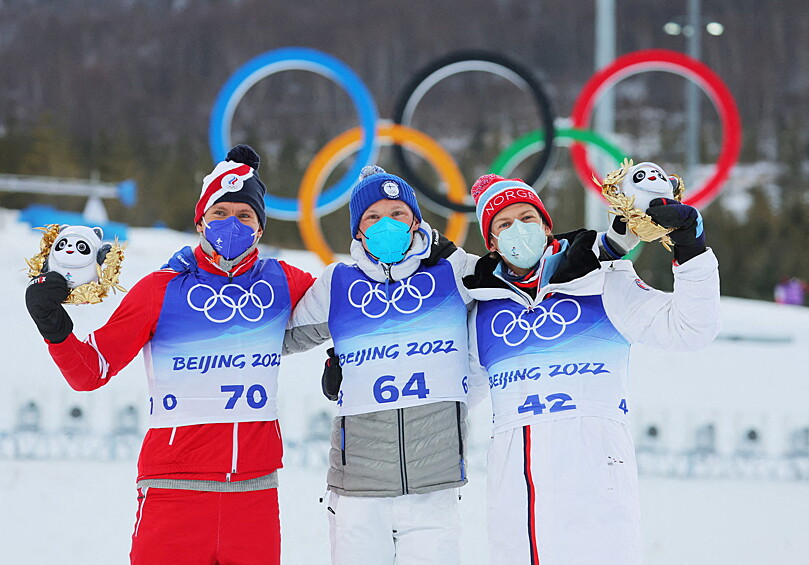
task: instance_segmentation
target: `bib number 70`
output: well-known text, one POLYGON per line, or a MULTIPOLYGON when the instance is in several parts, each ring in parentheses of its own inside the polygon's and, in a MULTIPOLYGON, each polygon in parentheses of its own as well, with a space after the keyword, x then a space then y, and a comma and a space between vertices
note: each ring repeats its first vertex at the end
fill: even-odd
POLYGON ((231 410, 235 408, 240 398, 244 395, 247 404, 250 408, 257 409, 263 408, 266 404, 268 400, 268 395, 265 388, 260 384, 255 384, 249 387, 245 394, 245 385, 239 384, 234 385, 222 385, 220 388, 221 392, 231 394, 226 403, 224 409, 231 410))
POLYGON ((383 375, 376 380, 373 386, 373 391, 374 397, 378 403, 388 403, 395 402, 401 396, 415 396, 422 399, 427 397, 430 391, 426 385, 424 372, 415 372, 400 390, 392 383, 397 378, 392 375, 383 375))

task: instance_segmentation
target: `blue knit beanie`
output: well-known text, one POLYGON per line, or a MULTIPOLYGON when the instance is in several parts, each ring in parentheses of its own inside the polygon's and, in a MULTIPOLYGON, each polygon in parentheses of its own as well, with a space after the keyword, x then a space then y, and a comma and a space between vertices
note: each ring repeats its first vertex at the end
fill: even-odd
POLYGON ((352 239, 357 235, 361 218, 364 213, 371 205, 380 200, 400 200, 410 207, 416 219, 421 223, 422 217, 416 198, 414 189, 400 177, 386 173, 380 166, 365 166, 360 175, 359 181, 353 188, 349 203, 351 235, 352 239))

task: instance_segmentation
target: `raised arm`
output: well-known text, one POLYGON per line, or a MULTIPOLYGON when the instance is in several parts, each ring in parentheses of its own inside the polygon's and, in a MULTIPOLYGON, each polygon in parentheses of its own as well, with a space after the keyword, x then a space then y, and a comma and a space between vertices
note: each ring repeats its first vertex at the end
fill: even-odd
POLYGON ((671 199, 657 199, 652 201, 647 212, 658 224, 675 229, 669 234, 674 244, 674 293, 666 293, 647 287, 637 276, 631 268, 624 265, 615 273, 610 273, 605 282, 604 303, 610 318, 622 334, 632 342, 670 349, 696 349, 707 346, 717 335, 721 327, 719 308, 720 294, 718 264, 715 255, 705 244, 705 236, 701 217, 696 209, 671 199))
POLYGON ((75 390, 85 391, 94 390, 104 385, 133 359, 148 341, 153 333, 161 307, 166 284, 177 272, 165 270, 148 275, 125 294, 121 303, 105 325, 90 334, 81 342, 72 332, 72 322, 61 302, 68 294, 57 295, 55 288, 59 288, 58 273, 49 273, 43 277, 47 281, 41 282, 33 281, 26 291, 26 303, 31 315, 48 345, 48 351, 69 385, 75 390))

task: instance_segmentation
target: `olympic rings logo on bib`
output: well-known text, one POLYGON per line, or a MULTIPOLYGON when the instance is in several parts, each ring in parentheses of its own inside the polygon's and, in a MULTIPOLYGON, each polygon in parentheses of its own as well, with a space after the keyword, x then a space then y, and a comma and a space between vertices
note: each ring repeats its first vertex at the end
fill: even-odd
POLYGON ((567 327, 577 321, 581 315, 581 306, 573 299, 563 299, 556 302, 548 309, 539 304, 536 309, 524 311, 517 316, 511 310, 500 310, 492 319, 491 326, 492 334, 497 337, 501 337, 506 344, 513 347, 520 345, 527 340, 532 332, 539 339, 547 341, 553 340, 563 335, 567 327), (567 319, 564 314, 555 310, 564 303, 572 303, 575 307, 575 314, 571 319, 567 319), (496 330, 496 322, 501 315, 505 315, 510 318, 501 331, 496 330), (530 312, 537 312, 537 317, 531 321, 527 320, 523 317, 530 312), (555 332, 551 335, 546 335, 540 332, 541 328, 555 332), (510 340, 515 331, 518 337, 521 332, 525 333, 515 341, 510 340))
POLYGON ((263 316, 264 312, 272 306, 274 301, 274 288, 266 281, 258 280, 247 290, 236 284, 229 283, 225 285, 218 291, 208 285, 200 283, 195 285, 187 292, 187 303, 192 309, 204 313, 207 319, 215 323, 225 323, 229 321, 238 313, 245 320, 249 322, 258 322, 263 316), (263 291, 259 292, 258 285, 264 285, 269 292, 263 291), (201 295, 206 296, 200 305, 199 299, 201 295), (195 293, 195 289, 205 289, 200 291, 195 293), (234 291, 228 294, 231 288, 234 291), (217 308, 219 304, 223 305, 217 308), (223 308, 227 309, 222 312, 223 308))
MULTIPOLYGON (((372 283, 363 279, 356 280, 348 287, 348 300, 351 305, 361 310, 365 316, 373 319, 382 317, 388 312, 391 306, 397 311, 403 314, 411 314, 417 312, 421 307, 424 301, 434 293, 436 286, 434 277, 429 272, 419 272, 401 281, 400 280, 388 299, 384 290, 380 288, 384 283, 372 283), (421 288, 415 284, 416 279, 421 276, 426 277, 429 282, 429 290, 421 288), (355 300, 358 294, 354 289, 358 286, 367 288, 359 300, 355 300)), ((423 282, 422 286, 428 284, 423 282)))

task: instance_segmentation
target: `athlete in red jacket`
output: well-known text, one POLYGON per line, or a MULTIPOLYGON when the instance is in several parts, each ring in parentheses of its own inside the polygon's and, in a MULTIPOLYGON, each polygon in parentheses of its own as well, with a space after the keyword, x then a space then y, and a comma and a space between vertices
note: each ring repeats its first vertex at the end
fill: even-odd
POLYGON ((25 295, 29 312, 48 343, 49 352, 72 389, 90 391, 105 385, 143 349, 150 392, 150 424, 138 461, 138 512, 130 557, 133 564, 195 564, 214 563, 277 564, 281 561, 276 470, 282 466, 282 443, 277 418, 276 393, 282 341, 289 314, 314 280, 310 274, 274 259, 259 259, 256 245, 266 220, 263 203, 265 187, 256 174, 259 158, 248 146, 236 146, 205 180, 195 212, 195 222, 202 241, 194 251, 187 247, 175 254, 164 268, 144 277, 128 292, 107 323, 80 342, 72 332, 72 322, 61 305, 68 292, 66 280, 54 271, 33 280, 25 295))

